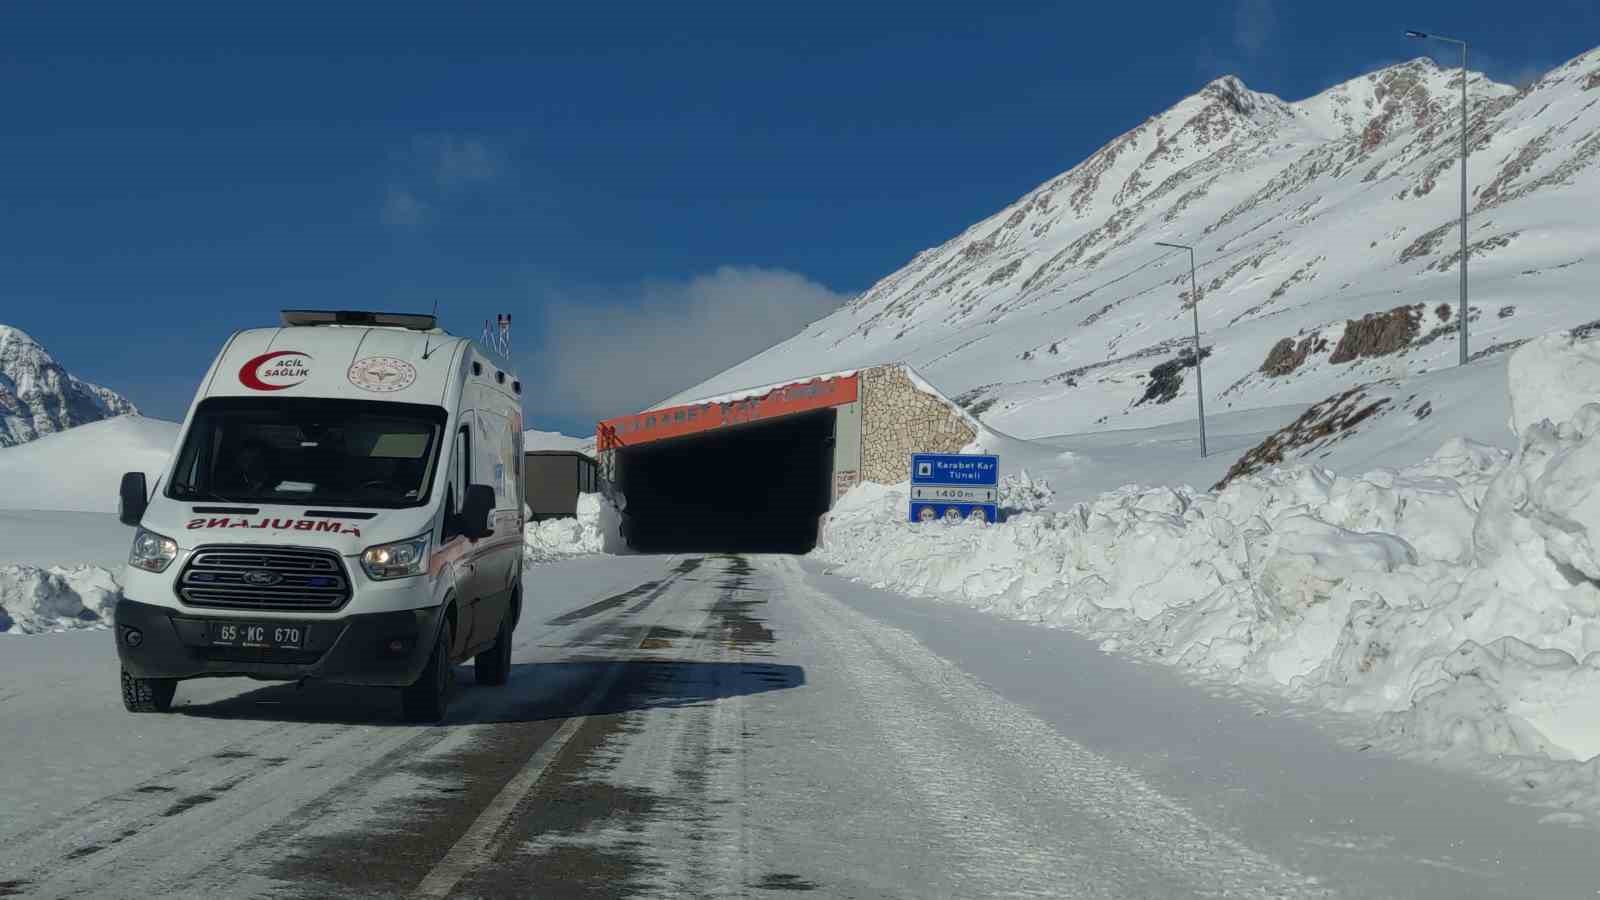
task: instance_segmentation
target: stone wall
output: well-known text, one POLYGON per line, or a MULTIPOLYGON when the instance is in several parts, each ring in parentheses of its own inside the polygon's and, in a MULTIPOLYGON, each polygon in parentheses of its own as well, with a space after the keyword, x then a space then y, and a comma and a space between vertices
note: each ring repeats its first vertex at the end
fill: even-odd
POLYGON ((918 388, 901 365, 889 365, 864 370, 860 373, 862 454, 861 480, 891 484, 907 480, 910 455, 916 452, 957 452, 975 439, 975 431, 951 404, 918 388))
MULTIPOLYGON (((977 433, 952 403, 919 388, 901 364, 868 368, 859 372, 859 401, 840 407, 834 465, 833 500, 861 481, 894 484, 907 480, 910 455, 919 452, 957 452, 974 440, 977 433), (859 451, 859 468, 855 463, 859 451)), ((596 457, 607 495, 613 495, 618 455, 600 435, 596 457)))

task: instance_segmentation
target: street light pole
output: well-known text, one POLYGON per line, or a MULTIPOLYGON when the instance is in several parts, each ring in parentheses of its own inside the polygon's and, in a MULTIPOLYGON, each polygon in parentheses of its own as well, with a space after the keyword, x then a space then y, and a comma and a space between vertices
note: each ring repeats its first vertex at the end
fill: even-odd
POLYGON ((1198 320, 1198 305, 1200 297, 1196 275, 1194 251, 1192 246, 1157 241, 1156 245, 1169 248, 1187 250, 1191 265, 1191 309, 1193 314, 1194 332, 1194 345, 1201 458, 1205 458, 1207 454, 1203 398, 1202 358, 1198 320))
POLYGON ((1467 104, 1468 46, 1467 41, 1408 29, 1404 35, 1416 39, 1430 39, 1458 45, 1461 50, 1461 181, 1460 242, 1461 246, 1459 320, 1459 334, 1460 366, 1468 363, 1468 241, 1467 233, 1468 211, 1467 163, 1468 153, 1468 108, 1467 104))

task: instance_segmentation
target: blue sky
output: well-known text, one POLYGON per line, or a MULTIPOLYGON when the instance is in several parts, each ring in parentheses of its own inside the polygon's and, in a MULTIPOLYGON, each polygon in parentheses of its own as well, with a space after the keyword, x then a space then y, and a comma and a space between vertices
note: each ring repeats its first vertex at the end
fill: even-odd
POLYGON ((582 433, 604 416, 656 401, 792 333, 855 293, 1223 73, 1291 100, 1434 48, 1399 36, 1409 26, 1473 40, 1475 67, 1502 81, 1523 81, 1591 47, 1600 33, 1600 6, 1591 2, 1287 2, 1236 0, 1218 3, 698 3, 86 4, 8 2, 0 14, 0 321, 28 330, 73 372, 124 392, 149 414, 178 419, 217 346, 232 329, 272 323, 281 307, 432 309, 453 332, 475 334, 486 316, 512 312, 532 423, 582 433))

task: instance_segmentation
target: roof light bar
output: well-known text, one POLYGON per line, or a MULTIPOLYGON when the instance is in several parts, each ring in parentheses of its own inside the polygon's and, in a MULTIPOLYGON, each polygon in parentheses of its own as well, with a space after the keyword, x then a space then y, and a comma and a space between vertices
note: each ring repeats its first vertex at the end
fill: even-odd
POLYGON ((343 310, 286 310, 281 311, 281 323, 287 327, 330 325, 361 325, 387 327, 398 327, 421 331, 429 331, 437 327, 436 316, 429 314, 395 313, 343 310))

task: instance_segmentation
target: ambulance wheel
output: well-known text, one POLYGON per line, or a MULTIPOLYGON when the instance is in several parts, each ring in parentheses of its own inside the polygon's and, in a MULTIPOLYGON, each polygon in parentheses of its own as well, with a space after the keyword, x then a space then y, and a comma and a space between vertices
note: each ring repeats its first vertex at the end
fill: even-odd
POLYGON ((508 609, 498 629, 496 642, 488 649, 474 657, 475 678, 478 684, 499 686, 506 684, 510 674, 513 633, 511 613, 508 609))
POLYGON ((450 624, 447 620, 441 625, 432 655, 416 682, 401 689, 403 715, 408 722, 421 723, 438 722, 444 718, 448 705, 453 672, 449 657, 452 634, 450 624))
POLYGON ((148 678, 134 677, 124 668, 121 672, 121 687, 123 702, 126 710, 135 713, 168 712, 171 708, 177 685, 177 679, 148 678))

